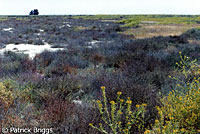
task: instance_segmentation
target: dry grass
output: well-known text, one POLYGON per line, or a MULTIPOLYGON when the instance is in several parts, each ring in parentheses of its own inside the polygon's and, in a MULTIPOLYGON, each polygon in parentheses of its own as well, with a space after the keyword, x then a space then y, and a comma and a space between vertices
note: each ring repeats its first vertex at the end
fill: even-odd
POLYGON ((124 32, 123 33, 127 35, 134 35, 136 39, 149 38, 159 36, 170 36, 179 35, 185 32, 190 29, 195 28, 199 28, 200 26, 200 24, 190 24, 186 25, 182 24, 153 24, 147 23, 149 24, 140 24, 140 27, 136 28, 132 28, 127 30, 124 32))
POLYGON ((104 22, 117 22, 119 20, 115 20, 104 19, 100 21, 104 22))
POLYGON ((77 26, 75 30, 79 30, 77 31, 82 30, 86 30, 90 29, 90 28, 82 26, 77 26))

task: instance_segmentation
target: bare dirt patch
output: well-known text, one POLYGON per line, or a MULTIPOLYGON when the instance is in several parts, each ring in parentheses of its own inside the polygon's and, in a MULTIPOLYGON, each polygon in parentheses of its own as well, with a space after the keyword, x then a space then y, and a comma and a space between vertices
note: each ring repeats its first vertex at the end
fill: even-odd
POLYGON ((184 24, 168 24, 164 25, 158 24, 141 24, 139 28, 132 28, 125 31, 124 34, 129 35, 134 35, 136 39, 137 37, 138 39, 145 38, 149 38, 159 36, 170 36, 179 35, 190 29, 195 28, 199 28, 200 26, 200 24, 182 25, 184 24))

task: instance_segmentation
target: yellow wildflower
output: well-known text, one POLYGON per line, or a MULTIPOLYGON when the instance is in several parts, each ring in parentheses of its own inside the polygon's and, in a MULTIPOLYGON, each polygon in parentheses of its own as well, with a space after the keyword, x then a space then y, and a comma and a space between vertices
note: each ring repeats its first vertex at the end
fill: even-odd
POLYGON ((104 90, 105 90, 105 86, 101 86, 101 89, 104 90))
POLYGON ((174 118, 170 116, 169 119, 171 120, 175 119, 174 118))
POLYGON ((132 104, 132 102, 133 101, 129 100, 125 102, 128 104, 132 104))
POLYGON ((124 100, 122 99, 120 99, 120 102, 124 102, 124 100))
POLYGON ((118 124, 121 124, 121 122, 118 122, 118 124))
POLYGON ((123 93, 121 92, 117 92, 117 95, 121 95, 123 93))
POLYGON ((179 131, 176 129, 172 131, 174 132, 172 133, 177 133, 179 131))
POLYGON ((155 120, 156 125, 158 122, 159 124, 159 120, 155 120))
POLYGON ((144 103, 141 105, 145 107, 148 105, 144 103))
POLYGON ((156 108, 159 112, 160 111, 160 107, 158 106, 156 106, 156 108))
POLYGON ((150 132, 150 130, 147 130, 143 133, 145 134, 149 134, 150 132))
POLYGON ((116 103, 114 101, 110 101, 110 102, 112 105, 116 103))
POLYGON ((162 127, 165 129, 168 127, 166 126, 162 127))
POLYGON ((136 107, 137 108, 139 108, 141 106, 137 104, 136 107))
POLYGON ((101 101, 99 100, 95 101, 98 103, 101 103, 101 101))
POLYGON ((99 107, 102 108, 102 104, 99 104, 99 107))
POLYGON ((185 129, 183 128, 182 127, 181 132, 185 132, 185 129))

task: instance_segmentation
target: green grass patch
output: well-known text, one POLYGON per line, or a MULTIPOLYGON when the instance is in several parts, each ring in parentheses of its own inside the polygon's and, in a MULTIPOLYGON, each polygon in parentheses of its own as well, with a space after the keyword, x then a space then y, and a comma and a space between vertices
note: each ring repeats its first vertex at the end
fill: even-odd
POLYGON ((93 19, 91 20, 95 19, 93 20, 102 19, 106 19, 111 20, 115 19, 116 20, 120 20, 125 18, 129 18, 131 16, 129 15, 76 15, 71 18, 78 19, 93 19))
POLYGON ((173 15, 175 16, 161 15, 135 15, 130 17, 130 16, 125 19, 120 20, 117 22, 125 24, 122 26, 127 27, 134 27, 138 25, 143 21, 153 21, 157 23, 158 24, 199 24, 200 22, 200 16, 181 16, 173 15))
POLYGON ((140 25, 142 21, 153 21, 157 23, 158 24, 199 24, 200 22, 200 16, 196 15, 76 15, 71 18, 78 19, 87 19, 96 20, 100 19, 101 20, 117 20, 118 23, 120 23, 124 24, 123 27, 136 27, 140 25))
POLYGON ((0 21, 4 21, 8 20, 8 18, 2 17, 0 17, 0 21))

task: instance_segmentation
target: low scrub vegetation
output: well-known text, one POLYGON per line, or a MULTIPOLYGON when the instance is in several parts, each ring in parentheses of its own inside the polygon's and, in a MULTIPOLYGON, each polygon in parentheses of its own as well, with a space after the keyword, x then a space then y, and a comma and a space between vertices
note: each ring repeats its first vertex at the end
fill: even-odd
POLYGON ((181 54, 181 59, 180 63, 177 63, 178 68, 177 76, 172 77, 177 83, 175 89, 177 90, 172 90, 167 96, 163 96, 161 100, 162 105, 157 107, 158 115, 158 119, 155 120, 155 123, 151 131, 146 129, 145 133, 164 133, 168 134, 173 133, 186 133, 190 134, 194 133, 195 134, 200 132, 200 113, 199 115, 200 109, 200 105, 199 101, 200 97, 200 72, 199 64, 196 63, 196 61, 191 61, 189 57, 184 56, 184 58, 181 54))
MULTIPOLYGON (((102 102, 99 100, 97 100, 97 102, 98 108, 102 118, 103 123, 104 124, 105 124, 110 128, 110 133, 114 133, 115 134, 119 133, 130 134, 133 127, 137 128, 137 131, 142 132, 144 131, 144 125, 145 123, 144 118, 146 104, 136 105, 136 107, 137 109, 133 111, 132 108, 132 101, 129 96, 128 98, 127 96, 127 100, 120 99, 122 92, 117 92, 117 97, 116 102, 112 100, 111 102, 110 100, 110 110, 108 110, 108 104, 104 86, 101 87, 103 96, 103 102, 102 102)), ((102 125, 102 123, 99 123, 99 127, 94 126, 91 122, 89 125, 95 129, 99 130, 100 132, 108 134, 109 132, 108 133, 109 130, 106 130, 104 125, 102 125)))
MULTIPOLYGON (((99 17, 112 20, 132 17, 134 16, 114 16, 110 19, 109 16, 95 16, 99 19, 85 19, 74 16, 42 16, 23 19, 15 17, 8 17, 0 25, 3 29, 6 25, 13 28, 12 32, 6 31, 0 31, 2 36, 0 38, 2 48, 9 43, 19 44, 24 43, 39 45, 43 45, 34 41, 38 40, 49 43, 52 47, 63 48, 63 50, 52 52, 46 51, 39 53, 32 59, 27 55, 20 52, 20 50, 16 53, 11 51, 5 52, 0 55, 0 115, 1 128, 6 127, 31 127, 52 128, 55 133, 89 134, 112 133, 128 133, 132 134, 143 133, 197 133, 199 129, 199 58, 200 47, 198 38, 200 30, 196 28, 190 30, 178 36, 159 36, 151 38, 136 39, 132 36, 121 34, 127 28, 122 26, 123 24, 110 21, 102 21, 99 17)), ((157 16, 149 16, 153 19, 157 16)), ((186 17, 194 18, 190 16, 183 16, 186 17)), ((157 17, 161 19, 162 15, 157 17)))

